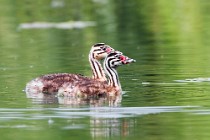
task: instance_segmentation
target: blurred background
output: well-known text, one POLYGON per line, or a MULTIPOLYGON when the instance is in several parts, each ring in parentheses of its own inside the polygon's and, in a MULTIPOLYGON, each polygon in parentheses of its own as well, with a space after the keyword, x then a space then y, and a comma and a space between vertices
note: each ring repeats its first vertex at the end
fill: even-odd
POLYGON ((0 61, 1 59, 0 67, 1 75, 13 76, 14 81, 4 79, 3 83, 8 82, 13 85, 25 83, 33 77, 44 73, 61 72, 82 73, 87 75, 91 74, 87 57, 91 46, 98 42, 103 42, 110 45, 114 48, 133 58, 137 59, 138 63, 131 68, 136 73, 142 73, 138 77, 147 74, 154 74, 150 66, 157 67, 155 73, 167 72, 168 69, 173 69, 168 73, 177 73, 176 78, 183 74, 185 78, 197 76, 207 76, 209 73, 209 67, 208 63, 210 59, 209 53, 210 21, 209 11, 210 3, 208 0, 175 0, 171 1, 163 0, 154 0, 146 1, 142 0, 132 1, 116 0, 114 1, 108 0, 38 0, 34 1, 26 0, 15 1, 5 0, 1 0, 0 10, 0 61))
MULTIPOLYGON (((201 106, 208 110, 204 112, 209 114, 209 93, 210 89, 209 82, 192 84, 177 82, 174 80, 203 77, 209 80, 210 74, 210 2, 209 0, 0 0, 0 108, 1 112, 6 108, 12 109, 17 108, 56 107, 65 107, 61 105, 39 105, 35 104, 25 97, 23 90, 27 82, 34 78, 43 74, 61 72, 80 73, 91 77, 91 72, 88 60, 89 51, 91 46, 99 42, 103 42, 122 52, 126 55, 137 60, 135 64, 123 66, 118 69, 123 90, 125 91, 120 107, 164 106, 201 106)), ((209 117, 201 116, 198 118, 192 115, 180 113, 168 113, 156 115, 147 115, 143 117, 134 116, 129 119, 123 117, 112 119, 112 117, 95 120, 89 119, 89 115, 85 116, 85 119, 72 120, 58 117, 54 122, 58 121, 61 124, 55 126, 44 134, 47 139, 60 137, 53 137, 57 134, 61 136, 69 134, 63 131, 57 126, 68 124, 80 123, 88 127, 82 128, 72 128, 75 134, 80 134, 80 130, 86 130, 84 135, 79 138, 90 137, 89 130, 92 130, 92 137, 119 138, 126 136, 126 138, 138 139, 142 137, 145 139, 163 138, 180 139, 192 139, 196 138, 209 139, 209 130, 206 123, 210 122, 209 117), (112 124, 117 124, 112 130, 112 124), (115 133, 111 133, 116 129, 115 133)), ((49 128, 48 124, 51 120, 48 121, 44 115, 49 114, 55 115, 58 110, 44 112, 39 116, 44 116, 40 121, 36 120, 32 122, 27 120, 40 111, 29 110, 23 110, 19 113, 23 116, 22 120, 15 120, 4 122, 5 119, 0 119, 4 123, 0 128, 9 128, 2 131, 3 138, 8 139, 10 138, 29 139, 33 138, 29 136, 24 136, 24 132, 16 131, 16 138, 5 133, 16 128, 13 124, 26 124, 32 126, 36 124, 34 128, 44 128, 45 130, 49 128)), ((31 132, 34 139, 39 137, 36 133, 31 132)), ((4 114, 6 114, 12 110, 6 110, 4 114)), ((6 117, 2 114, 1 118, 6 117)), ((13 112, 11 116, 15 116, 13 112)))

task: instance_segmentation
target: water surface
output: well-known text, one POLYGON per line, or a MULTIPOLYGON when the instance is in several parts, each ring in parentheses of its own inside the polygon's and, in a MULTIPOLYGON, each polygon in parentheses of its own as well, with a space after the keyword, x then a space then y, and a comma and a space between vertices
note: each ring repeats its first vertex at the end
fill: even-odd
POLYGON ((141 139, 152 140, 157 139, 178 140, 209 139, 210 123, 210 102, 210 84, 209 80, 210 76, 210 46, 210 23, 209 8, 210 4, 208 0, 195 0, 189 1, 178 0, 173 2, 165 0, 139 1, 132 1, 87 0, 73 1, 57 0, 19 1, 11 2, 7 0, 2 0, 0 11, 0 123, 1 139, 7 140, 14 139, 40 139, 49 140, 57 139, 141 139), (77 73, 92 76, 87 58, 91 45, 97 42, 104 42, 121 51, 126 55, 137 60, 135 64, 123 66, 118 69, 123 90, 122 98, 115 102, 104 99, 94 100, 76 100, 57 98, 43 100, 35 99, 28 99, 23 91, 27 82, 34 78, 43 74, 62 72, 77 73))

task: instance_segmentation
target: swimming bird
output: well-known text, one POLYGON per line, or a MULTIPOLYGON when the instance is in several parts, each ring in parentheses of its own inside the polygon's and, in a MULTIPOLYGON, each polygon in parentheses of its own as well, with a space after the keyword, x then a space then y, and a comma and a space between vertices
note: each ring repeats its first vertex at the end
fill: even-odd
POLYGON ((97 96, 102 94, 115 95, 121 93, 121 86, 119 80, 118 74, 116 70, 117 67, 121 65, 131 63, 136 61, 124 55, 123 54, 117 51, 115 52, 111 52, 105 59, 103 64, 104 66, 105 71, 108 75, 109 81, 100 81, 87 77, 77 74, 62 73, 56 74, 50 74, 42 76, 39 77, 34 79, 28 83, 27 82, 26 89, 25 89, 27 97, 37 98, 41 98, 46 95, 50 95, 67 96, 67 97, 72 96, 97 96))
POLYGON ((85 77, 80 78, 74 81, 65 82, 58 90, 58 96, 71 97, 84 97, 97 96, 95 97, 102 95, 115 96, 120 95, 122 91, 121 86, 116 68, 119 66, 134 62, 135 62, 135 60, 121 54, 117 52, 112 52, 114 53, 110 53, 105 59, 103 64, 104 68, 105 71, 108 77, 108 82, 97 81, 89 78, 85 77))
MULTIPOLYGON (((99 81, 107 81, 105 73, 99 61, 105 58, 110 52, 114 51, 114 49, 108 45, 107 45, 104 43, 97 43, 91 47, 91 49, 89 53, 89 57, 88 57, 91 68, 93 74, 92 78, 99 81)), ((66 80, 62 81, 62 79, 67 79, 77 78, 77 76, 82 77, 77 74, 74 76, 70 75, 67 73, 59 73, 55 74, 48 74, 41 77, 47 81, 52 81, 54 78, 55 83, 50 84, 50 82, 47 83, 50 85, 48 85, 42 89, 39 88, 44 85, 43 84, 42 81, 41 83, 39 77, 34 79, 27 83, 25 90, 28 93, 32 93, 47 92, 56 92, 58 87, 63 84, 63 83, 66 80), (49 90, 50 88, 50 91, 49 90)))

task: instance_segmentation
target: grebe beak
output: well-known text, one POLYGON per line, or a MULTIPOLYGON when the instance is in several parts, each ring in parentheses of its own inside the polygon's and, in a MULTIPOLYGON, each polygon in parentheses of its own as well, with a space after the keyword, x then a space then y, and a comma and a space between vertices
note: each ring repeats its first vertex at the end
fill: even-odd
POLYGON ((131 58, 129 58, 125 60, 129 63, 135 63, 137 61, 131 58))

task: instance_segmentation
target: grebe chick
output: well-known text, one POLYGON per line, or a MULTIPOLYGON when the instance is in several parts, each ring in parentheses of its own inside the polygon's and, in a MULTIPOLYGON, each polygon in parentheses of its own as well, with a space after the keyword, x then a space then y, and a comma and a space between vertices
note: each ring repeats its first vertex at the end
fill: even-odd
POLYGON ((85 78, 77 81, 78 82, 66 82, 59 88, 58 92, 58 96, 73 97, 87 97, 105 95, 103 94, 111 96, 120 95, 122 91, 118 75, 116 68, 121 65, 129 64, 130 63, 135 62, 135 60, 121 54, 114 52, 115 53, 110 53, 105 59, 103 65, 104 63, 104 67, 105 71, 106 72, 109 79, 109 83, 105 82, 97 81, 89 78, 85 78))
MULTIPOLYGON (((27 93, 27 97, 31 98, 30 97, 31 93, 42 93, 40 92, 49 93, 56 92, 58 91, 58 87, 60 87, 64 82, 73 80, 77 80, 78 78, 82 78, 82 75, 78 74, 60 73, 56 73, 58 74, 49 74, 36 78, 32 80, 26 84, 25 92, 27 93)), ((94 45, 91 48, 89 55, 89 61, 93 74, 92 78, 99 81, 106 81, 106 77, 103 69, 99 61, 105 58, 110 52, 114 51, 114 49, 104 43, 98 43, 94 45)))

